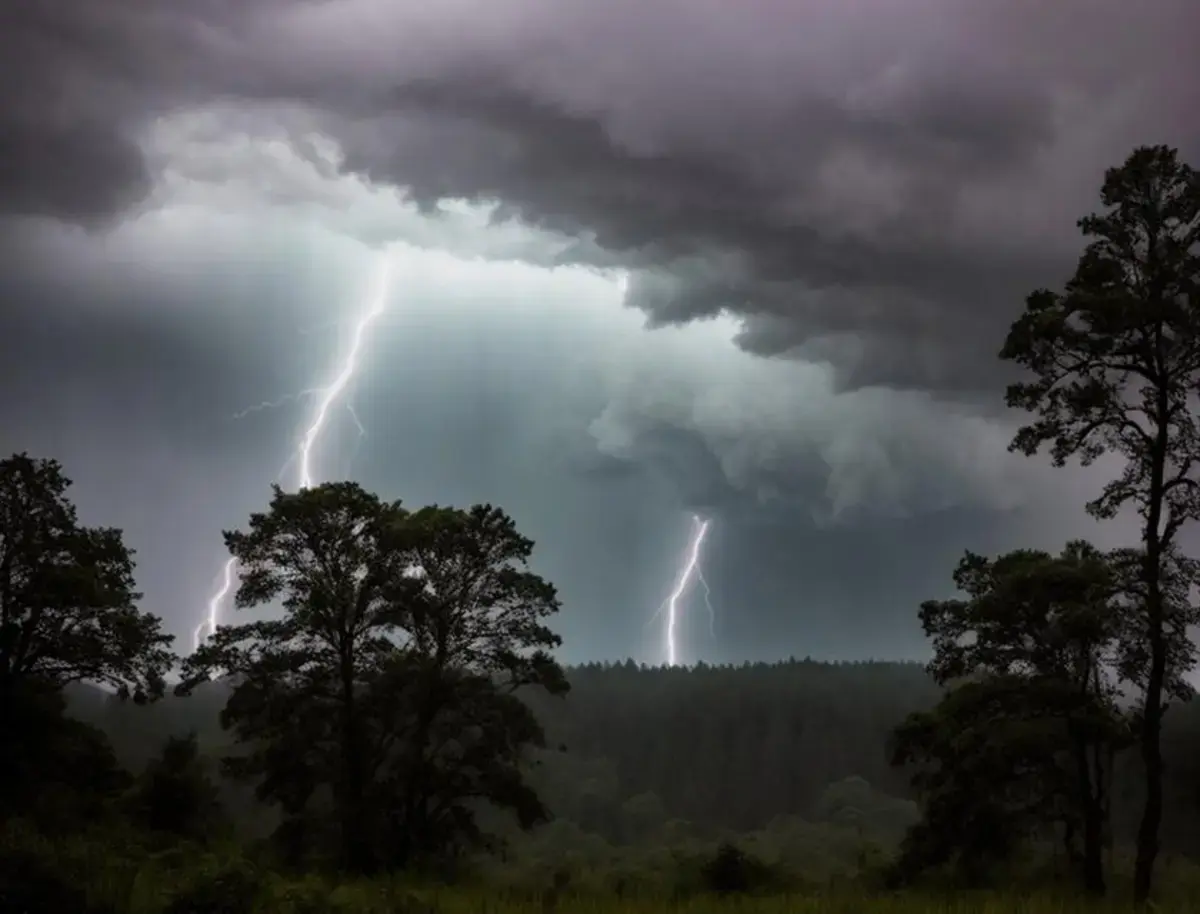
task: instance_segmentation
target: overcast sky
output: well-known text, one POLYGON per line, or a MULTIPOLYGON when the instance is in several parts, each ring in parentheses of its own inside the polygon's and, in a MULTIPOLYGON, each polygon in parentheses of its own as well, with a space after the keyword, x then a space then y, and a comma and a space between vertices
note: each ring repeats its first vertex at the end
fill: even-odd
POLYGON ((703 561, 718 619, 711 637, 702 601, 687 598, 681 658, 732 661, 808 655, 841 658, 922 656, 918 602, 950 593, 950 572, 961 551, 1059 545, 1080 534, 1107 546, 1129 541, 1129 525, 1089 521, 1081 510, 1111 467, 1059 470, 1005 451, 1019 418, 1002 409, 1006 369, 995 356, 1028 291, 1065 280, 1082 245, 1074 221, 1096 207, 1102 174, 1139 144, 1170 143, 1195 164, 1200 153, 1200 9, 1194 0, 866 0, 820 3, 797 0, 171 0, 44 0, 4 4, 0 28, 0 450, 60 458, 87 521, 121 526, 136 554, 145 607, 162 614, 186 651, 224 559, 220 534, 265 505, 271 481, 296 485, 295 446, 317 403, 312 391, 335 377, 385 256, 392 265, 385 310, 365 341, 358 372, 318 443, 313 468, 321 479, 350 478, 408 504, 496 502, 537 542, 535 566, 561 588, 563 659, 662 658, 661 625, 646 622, 671 588, 694 511, 713 521, 703 561))

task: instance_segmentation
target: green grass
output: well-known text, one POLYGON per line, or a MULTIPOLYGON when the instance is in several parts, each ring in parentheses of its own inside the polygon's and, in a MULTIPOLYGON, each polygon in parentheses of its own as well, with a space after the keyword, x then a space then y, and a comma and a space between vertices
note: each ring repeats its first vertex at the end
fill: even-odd
MULTIPOLYGON (((452 887, 419 884, 401 877, 340 881, 317 875, 295 878, 256 866, 232 846, 217 849, 155 848, 131 833, 109 831, 53 841, 15 823, 0 824, 0 860, 20 861, 6 872, 24 875, 35 870, 81 894, 83 909, 72 914, 318 914, 638 914, 673 911, 682 914, 976 914, 1076 914, 1131 911, 1127 880, 1115 879, 1111 900, 1098 904, 1069 894, 980 892, 879 894, 845 881, 802 891, 777 891, 762 895, 720 897, 674 887, 668 873, 657 883, 649 879, 640 883, 642 895, 619 894, 597 877, 570 882, 556 893, 543 874, 530 875, 524 885, 516 872, 505 887, 481 883, 452 887)), ((1168 862, 1162 872, 1157 911, 1163 914, 1196 910, 1195 899, 1200 898, 1200 869, 1193 864, 1168 862)), ((0 872, 0 909, 5 909, 5 876, 0 872)))

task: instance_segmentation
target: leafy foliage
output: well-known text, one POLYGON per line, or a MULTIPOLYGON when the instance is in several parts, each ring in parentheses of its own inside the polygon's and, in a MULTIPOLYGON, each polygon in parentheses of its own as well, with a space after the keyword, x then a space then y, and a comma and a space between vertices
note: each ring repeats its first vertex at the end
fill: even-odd
POLYGON ((1121 615, 1116 599, 1119 581, 1106 557, 1084 542, 1072 542, 1059 557, 1025 549, 990 560, 968 552, 955 571, 955 582, 967 598, 924 603, 919 616, 936 652, 928 667, 936 682, 954 685, 933 711, 913 715, 895 732, 893 764, 917 766, 913 782, 925 799, 925 820, 909 834, 897 870, 904 877, 953 859, 971 881, 978 881, 989 862, 1008 860, 1024 839, 1044 825, 1062 824, 1068 852, 1077 857, 1088 889, 1103 892, 1102 847, 1110 809, 1109 785, 1115 756, 1129 741, 1129 725, 1117 705, 1118 685, 1111 673, 1121 650, 1121 615), (1076 854, 1075 836, 1083 831, 1083 854, 1076 854))
POLYGON ((66 494, 70 483, 55 460, 39 460, 20 453, 0 462, 0 690, 10 687, 14 679, 35 677, 58 685, 85 680, 110 686, 123 696, 130 694, 140 701, 163 694, 164 675, 175 659, 168 649, 173 637, 162 633, 160 619, 137 609, 132 557, 118 529, 82 527, 66 494))
POLYGON ((0 816, 29 816, 50 832, 70 829, 80 819, 93 820, 107 816, 109 804, 129 785, 130 777, 118 764, 104 733, 67 715, 62 695, 45 683, 23 681, 10 690, 5 697, 4 730, 0 745, 0 816))
POLYGON ((213 872, 202 873, 175 895, 166 906, 164 914, 251 914, 258 909, 257 901, 262 891, 262 877, 247 865, 235 863, 223 866, 213 872))
POLYGON ((168 737, 158 758, 153 759, 142 774, 131 798, 131 806, 135 817, 149 832, 162 836, 201 842, 213 835, 221 818, 221 810, 216 787, 205 768, 194 733, 184 737, 168 737))
POLYGON ((1063 293, 1042 289, 1028 297, 1024 314, 1013 324, 1000 356, 1032 371, 1034 379, 1009 386, 1007 404, 1035 413, 1036 419, 1018 432, 1011 447, 1031 456, 1047 443, 1056 466, 1076 457, 1086 465, 1108 451, 1125 457, 1125 467, 1087 507, 1098 518, 1111 518, 1131 506, 1142 523, 1138 605, 1145 673, 1139 736, 1146 777, 1146 802, 1140 836, 1135 894, 1141 902, 1149 897, 1163 807, 1161 738, 1164 697, 1171 659, 1185 653, 1174 647, 1189 621, 1172 615, 1166 579, 1185 570, 1175 549, 1181 527, 1200 517, 1200 480, 1194 478, 1200 456, 1200 429, 1191 405, 1200 377, 1200 177, 1167 146, 1137 148, 1120 167, 1108 170, 1100 195, 1106 212, 1087 216, 1078 223, 1089 243, 1063 293))
POLYGON ((46 858, 29 848, 5 848, 0 855, 0 910, 25 914, 62 914, 69 911, 75 914, 110 914, 111 908, 90 903, 83 888, 73 883, 68 876, 56 870, 46 858))
POLYGON ((342 863, 353 868, 372 868, 382 854, 398 862, 482 843, 473 805, 483 801, 512 811, 526 828, 545 817, 545 810, 524 779, 520 763, 525 748, 542 742, 541 726, 514 690, 535 687, 561 695, 567 683, 548 651, 560 642, 543 621, 559 608, 554 588, 524 568, 533 547, 502 511, 486 505, 465 511, 433 507, 411 514, 396 503, 385 503, 351 483, 336 483, 288 496, 277 488, 268 512, 252 516, 249 533, 227 533, 227 543, 243 569, 237 603, 243 608, 281 597, 284 619, 223 628, 185 664, 184 692, 217 669, 234 677, 237 683, 222 717, 249 751, 226 761, 231 774, 259 780, 258 795, 280 805, 290 821, 283 834, 300 841, 314 830, 313 814, 325 803, 337 813, 342 863))
POLYGON ((702 874, 708 887, 713 891, 722 894, 747 891, 750 887, 749 862, 745 853, 735 845, 726 841, 720 845, 712 859, 705 864, 702 870, 702 874))

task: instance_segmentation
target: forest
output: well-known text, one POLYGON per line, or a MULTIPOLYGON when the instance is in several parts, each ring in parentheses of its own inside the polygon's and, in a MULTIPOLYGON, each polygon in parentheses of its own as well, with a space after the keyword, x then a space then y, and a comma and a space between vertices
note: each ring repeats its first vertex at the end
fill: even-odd
POLYGON ((267 504, 224 539, 238 570, 235 617, 183 657, 153 612, 140 608, 133 553, 118 529, 80 523, 66 469, 52 458, 16 453, 0 463, 0 911, 29 914, 167 914, 567 910, 1062 911, 1154 905, 1160 910, 1191 910, 1200 896, 1200 705, 1192 700, 1199 568, 1182 535, 1200 515, 1200 428, 1195 421, 1200 360, 1200 178, 1168 147, 1140 147, 1104 177, 1101 212, 1079 221, 1088 245, 1062 291, 1033 291, 999 352, 1025 376, 1006 390, 1007 405, 1027 415, 1011 449, 1064 467, 1118 454, 1125 466, 1086 507, 1096 519, 1135 518, 1141 540, 1107 552, 1079 539, 1054 552, 1020 549, 992 557, 965 551, 948 575, 958 595, 912 607, 929 643, 929 663, 827 663, 810 658, 743 666, 642 667, 628 661, 563 668, 556 659, 558 592, 529 566, 536 547, 499 506, 408 507, 343 480, 287 493, 276 485, 267 504))

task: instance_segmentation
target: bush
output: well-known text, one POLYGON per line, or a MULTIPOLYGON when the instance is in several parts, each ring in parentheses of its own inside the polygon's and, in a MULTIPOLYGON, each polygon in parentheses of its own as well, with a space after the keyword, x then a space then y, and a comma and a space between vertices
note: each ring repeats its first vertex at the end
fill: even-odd
POLYGON ((702 866, 701 877, 706 888, 710 891, 720 894, 727 894, 747 892, 751 889, 756 873, 756 863, 737 846, 726 841, 719 846, 714 856, 702 866))
POLYGON ((245 865, 232 865, 204 874, 172 899, 163 914, 253 914, 262 883, 257 873, 245 865))
POLYGON ((0 911, 27 914, 109 914, 110 908, 89 903, 87 893, 67 876, 58 871, 45 856, 28 849, 7 847, 0 854, 0 911))
POLYGON ((304 880, 282 884, 277 891, 272 893, 269 909, 278 914, 328 914, 333 908, 329 888, 318 879, 310 878, 304 880))

